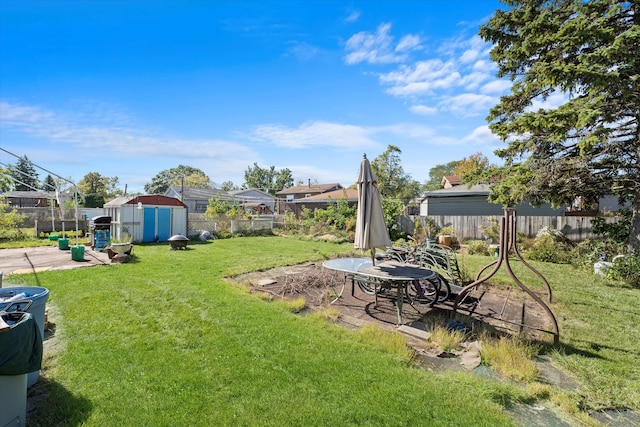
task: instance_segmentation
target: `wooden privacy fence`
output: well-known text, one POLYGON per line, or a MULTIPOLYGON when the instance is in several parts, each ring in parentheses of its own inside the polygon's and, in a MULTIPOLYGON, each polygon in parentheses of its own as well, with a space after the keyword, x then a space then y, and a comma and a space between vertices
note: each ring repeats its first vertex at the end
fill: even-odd
MULTIPOLYGON (((67 232, 75 231, 76 227, 76 220, 64 220, 64 227, 62 220, 55 220, 53 226, 51 220, 46 220, 42 221, 38 220, 35 220, 35 235, 39 236, 41 232, 48 233, 53 231, 60 232, 64 229, 67 232)), ((78 220, 78 229, 83 236, 88 230, 88 221, 84 220, 78 220)))
MULTIPOLYGON (((516 230, 532 238, 544 227, 549 227, 559 230, 571 241, 578 242, 599 237, 591 233, 591 221, 594 217, 568 216, 517 216, 516 225, 516 230)), ((404 232, 413 232, 413 225, 418 221, 424 223, 427 217, 433 221, 438 228, 448 226, 454 229, 459 240, 487 240, 487 235, 482 232, 482 228, 487 228, 499 221, 502 216, 495 215, 487 216, 458 216, 440 215, 442 216, 413 217, 411 221, 403 220, 399 222, 404 232)), ((610 223, 618 221, 615 217, 605 217, 605 222, 610 223)))

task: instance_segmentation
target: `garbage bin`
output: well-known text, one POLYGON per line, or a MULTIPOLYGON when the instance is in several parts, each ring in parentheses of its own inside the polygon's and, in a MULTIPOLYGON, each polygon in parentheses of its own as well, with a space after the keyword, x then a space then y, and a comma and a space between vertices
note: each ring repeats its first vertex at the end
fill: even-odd
MULTIPOLYGON (((20 287, 6 287, 0 289, 0 310, 15 311, 25 311, 33 316, 39 329, 40 337, 44 337, 45 315, 46 303, 49 296, 49 292, 47 288, 32 286, 24 286, 20 287), (32 303, 27 307, 29 302, 32 303)), ((29 388, 39 380, 39 369, 28 372, 27 385, 29 388)))
POLYGON ((93 250, 101 251, 105 249, 109 245, 110 239, 110 235, 111 217, 103 215, 94 217, 90 220, 89 227, 91 235, 91 246, 93 250))
POLYGON ((0 368, 0 426, 23 426, 26 422, 27 383, 28 373, 35 370, 40 371, 43 353, 42 338, 34 317, 30 313, 18 312, 9 313, 0 311, 0 368))

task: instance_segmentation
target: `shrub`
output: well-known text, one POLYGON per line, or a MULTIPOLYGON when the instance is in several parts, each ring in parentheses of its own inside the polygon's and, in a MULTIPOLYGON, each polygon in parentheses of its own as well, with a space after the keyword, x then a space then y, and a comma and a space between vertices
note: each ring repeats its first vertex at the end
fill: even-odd
POLYGON ((7 239, 18 239, 24 237, 20 227, 24 218, 24 216, 15 209, 10 208, 9 206, 0 201, 0 238, 7 239))
POLYGON ((610 268, 606 270, 605 274, 609 278, 622 281, 635 288, 640 288, 640 253, 633 255, 626 255, 615 260, 610 268))
POLYGON ((593 270, 593 264, 599 261, 610 261, 617 255, 624 253, 624 244, 619 244, 598 240, 587 239, 579 243, 573 248, 572 253, 571 261, 574 266, 587 270, 593 270))
POLYGON ((500 222, 495 218, 491 218, 489 226, 479 226, 480 230, 493 242, 498 243, 500 234, 500 222))
POLYGON ((597 235, 601 235, 617 243, 623 243, 627 241, 629 237, 631 226, 632 212, 629 210, 620 210, 615 213, 619 220, 614 223, 606 223, 603 217, 597 217, 592 219, 591 222, 592 227, 591 232, 597 235))
POLYGON ((478 255, 491 255, 491 253, 488 242, 480 240, 472 240, 467 242, 466 242, 468 249, 468 253, 471 255, 477 254, 478 255))
POLYGON ((536 238, 527 253, 527 257, 532 260, 544 262, 559 263, 559 264, 570 263, 572 258, 572 244, 560 231, 549 227, 543 227, 537 234, 536 238))

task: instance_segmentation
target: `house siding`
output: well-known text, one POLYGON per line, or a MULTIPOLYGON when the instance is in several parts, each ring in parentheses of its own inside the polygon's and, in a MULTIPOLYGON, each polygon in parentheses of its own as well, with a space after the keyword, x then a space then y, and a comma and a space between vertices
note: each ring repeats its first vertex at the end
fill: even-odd
MULTIPOLYGON (((441 197, 431 197, 424 200, 420 206, 420 216, 449 215, 464 215, 468 216, 499 215, 503 215, 503 206, 499 204, 490 203, 485 195, 479 196, 441 197)), ((538 207, 534 207, 526 203, 522 203, 516 207, 519 216, 560 216, 564 215, 564 206, 556 209, 552 208, 549 204, 544 204, 538 207)))

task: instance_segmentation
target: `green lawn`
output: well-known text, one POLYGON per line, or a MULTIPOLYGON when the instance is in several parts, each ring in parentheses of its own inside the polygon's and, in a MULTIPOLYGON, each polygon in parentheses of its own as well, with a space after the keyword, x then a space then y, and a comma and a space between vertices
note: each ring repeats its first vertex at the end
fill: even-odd
MULTIPOLYGON (((520 387, 468 374, 433 374, 415 367, 404 357, 363 340, 357 334, 323 322, 290 313, 283 305, 268 303, 223 280, 225 276, 327 258, 352 251, 352 245, 275 237, 220 239, 211 243, 191 244, 187 251, 169 251, 166 245, 134 246, 134 259, 131 263, 7 277, 6 282, 44 286, 51 291, 50 304, 56 311, 56 334, 63 344, 58 357, 46 360, 42 379, 50 392, 30 424, 34 425, 87 425, 91 426, 234 425, 394 425, 491 426, 516 424, 504 411, 509 402, 532 397, 520 387)), ((639 291, 613 287, 586 273, 568 271, 569 267, 543 264, 539 267, 551 282, 558 302, 552 307, 559 317, 562 345, 551 354, 555 361, 573 372, 583 385, 576 397, 591 405, 640 407, 638 382, 639 291)), ((489 259, 469 256, 464 260, 473 271, 489 259)))
MULTIPOLYGON (((552 288, 554 301, 550 306, 558 321, 560 333, 560 345, 549 350, 552 360, 575 377, 581 384, 580 390, 574 395, 577 405, 586 409, 630 408, 640 410, 640 321, 640 290, 613 283, 589 272, 577 270, 565 264, 529 262, 546 277, 552 288)), ((533 273, 518 262, 513 262, 514 272, 527 285, 540 290, 544 289, 541 281, 533 273)), ((491 259, 478 256, 466 256, 464 261, 470 271, 478 271, 491 259)), ((514 284, 502 269, 492 280, 504 284, 514 284)))

